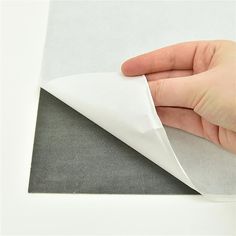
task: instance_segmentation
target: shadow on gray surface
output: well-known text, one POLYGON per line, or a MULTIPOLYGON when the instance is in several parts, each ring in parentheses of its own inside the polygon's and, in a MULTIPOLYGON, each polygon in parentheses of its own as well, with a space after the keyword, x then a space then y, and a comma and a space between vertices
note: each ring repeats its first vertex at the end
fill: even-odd
POLYGON ((192 189, 127 145, 82 115, 47 92, 41 89, 34 145, 29 186, 29 193, 101 193, 124 194, 198 194, 192 189))

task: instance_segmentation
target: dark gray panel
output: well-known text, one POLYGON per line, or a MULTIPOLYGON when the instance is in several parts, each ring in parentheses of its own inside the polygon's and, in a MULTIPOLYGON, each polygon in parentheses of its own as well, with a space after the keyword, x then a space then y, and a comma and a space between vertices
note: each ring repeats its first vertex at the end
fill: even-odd
POLYGON ((59 100, 45 91, 41 90, 37 122, 33 154, 29 188, 29 192, 48 193, 107 193, 140 194, 196 194, 196 192, 131 148, 124 143, 59 100))

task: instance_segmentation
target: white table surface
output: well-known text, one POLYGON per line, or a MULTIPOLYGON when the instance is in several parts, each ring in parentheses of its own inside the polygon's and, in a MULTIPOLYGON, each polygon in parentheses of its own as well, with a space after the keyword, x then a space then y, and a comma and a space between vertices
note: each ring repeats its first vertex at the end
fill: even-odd
POLYGON ((48 3, 44 1, 27 1, 9 2, 5 1, 2 5, 3 11, 2 51, 4 56, 2 63, 3 72, 1 77, 2 113, 2 152, 1 159, 2 187, 1 191, 2 203, 1 211, 2 215, 1 223, 3 235, 13 234, 18 235, 32 235, 37 234, 46 235, 61 234, 65 235, 78 234, 120 234, 127 235, 131 234, 180 235, 236 235, 236 203, 211 202, 200 196, 183 195, 179 196, 160 195, 148 196, 109 195, 63 194, 27 194, 37 110, 39 93, 39 74, 41 66, 41 61, 46 30, 48 3))

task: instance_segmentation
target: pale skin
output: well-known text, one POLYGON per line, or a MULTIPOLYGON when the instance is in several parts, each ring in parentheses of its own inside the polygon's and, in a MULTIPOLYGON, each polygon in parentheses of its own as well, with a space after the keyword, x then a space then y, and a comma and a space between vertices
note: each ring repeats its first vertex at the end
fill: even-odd
POLYGON ((123 63, 122 68, 122 72, 127 76, 146 75, 157 112, 163 124, 169 126, 180 129, 209 140, 214 143, 236 154, 236 43, 232 41, 215 40, 217 41, 200 41, 183 43, 170 46, 153 51, 130 59, 123 63))

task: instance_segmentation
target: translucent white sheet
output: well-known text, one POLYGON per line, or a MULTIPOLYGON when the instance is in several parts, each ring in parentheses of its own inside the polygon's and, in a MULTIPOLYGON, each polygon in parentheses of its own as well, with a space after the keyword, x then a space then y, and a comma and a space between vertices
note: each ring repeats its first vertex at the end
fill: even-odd
MULTIPOLYGON (((177 12, 181 4, 172 4, 156 2, 108 2, 52 2, 51 7, 42 72, 42 87, 49 92, 93 121, 132 147, 188 185, 203 194, 216 199, 227 199, 236 200, 236 156, 202 139, 178 130, 170 129, 164 129, 155 111, 148 86, 144 75, 130 80, 119 73, 106 73, 110 71, 118 71, 122 60, 132 55, 159 47, 158 41, 163 40, 163 33, 168 25, 173 25, 168 16, 173 9, 177 12)), ((221 13, 216 11, 214 17, 209 19, 206 24, 220 24, 219 19, 221 13)), ((188 6, 189 10, 195 7, 193 2, 188 6)), ((184 20, 181 17, 178 21, 184 20)))

